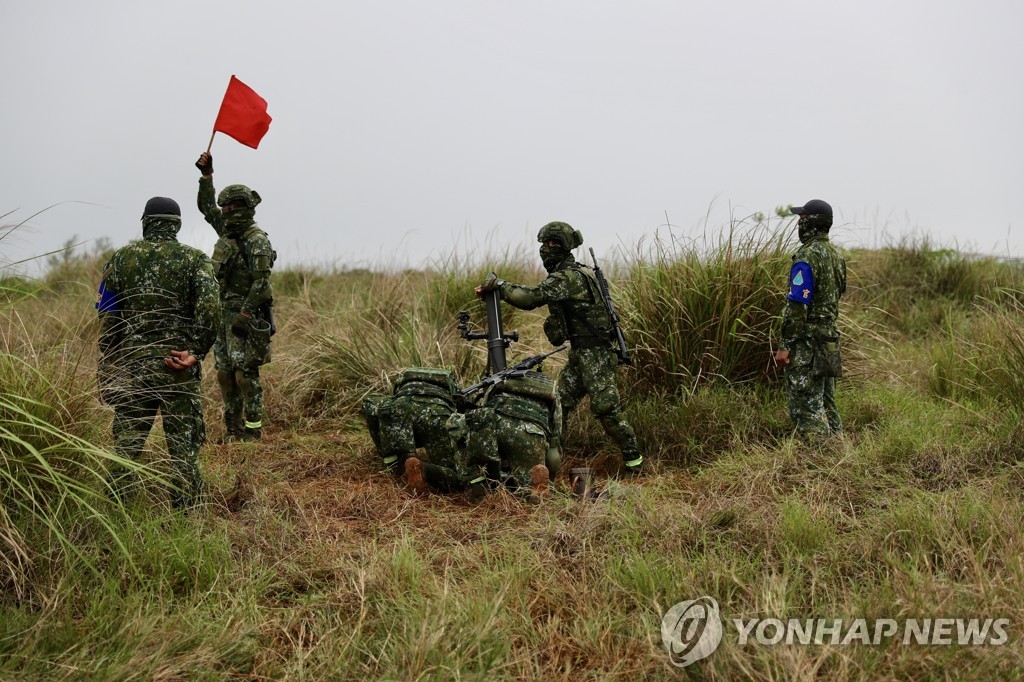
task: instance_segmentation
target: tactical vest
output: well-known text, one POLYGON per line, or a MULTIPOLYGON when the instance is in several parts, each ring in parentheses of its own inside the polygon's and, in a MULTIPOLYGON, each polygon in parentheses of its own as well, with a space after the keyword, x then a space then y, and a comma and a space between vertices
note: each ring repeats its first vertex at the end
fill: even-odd
POLYGON ((407 368, 402 371, 395 383, 394 392, 394 397, 409 396, 430 398, 443 401, 447 405, 455 409, 454 395, 459 389, 458 385, 454 380, 450 371, 432 368, 407 368))
MULTIPOLYGON (((214 274, 220 286, 222 301, 243 302, 252 287, 253 280, 248 243, 253 236, 259 234, 268 237, 254 222, 238 239, 221 236, 214 248, 212 259, 214 274)), ((271 260, 271 268, 276 260, 276 251, 272 251, 271 260)))
MULTIPOLYGON (((568 267, 581 274, 580 280, 585 298, 581 300, 572 299, 549 304, 550 322, 545 322, 545 331, 552 329, 560 332, 563 327, 565 336, 575 348, 587 348, 607 346, 611 341, 612 324, 601 297, 600 286, 592 269, 579 263, 574 263, 568 267)), ((549 332, 549 340, 553 341, 549 332)))
POLYGON ((555 382, 550 378, 537 372, 529 372, 525 376, 509 378, 495 389, 495 393, 488 399, 488 406, 492 407, 497 413, 513 419, 525 420, 537 424, 550 436, 550 417, 556 397, 555 382))

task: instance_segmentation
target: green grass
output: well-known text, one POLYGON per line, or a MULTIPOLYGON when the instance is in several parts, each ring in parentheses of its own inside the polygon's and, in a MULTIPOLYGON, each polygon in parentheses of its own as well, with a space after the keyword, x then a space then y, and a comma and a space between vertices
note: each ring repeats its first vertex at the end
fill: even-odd
MULTIPOLYGON (((355 408, 364 392, 383 389, 399 367, 420 364, 449 367, 467 381, 482 372, 485 352, 458 339, 453 315, 465 307, 483 323, 471 288, 492 268, 508 279, 537 282, 543 275, 531 254, 505 254, 473 263, 441 262, 422 272, 289 270, 274 274, 280 330, 265 377, 268 413, 264 443, 205 447, 201 463, 214 500, 205 513, 184 517, 171 513, 158 478, 139 501, 126 508, 107 503, 102 474, 109 462, 109 413, 93 396, 95 332, 91 303, 102 253, 62 259, 43 281, 17 280, 1 309, 0 408, 3 414, 0 511, 0 679, 375 679, 390 680, 597 679, 1012 679, 1021 677, 1020 623, 1024 623, 1024 467, 1020 421, 1024 357, 1018 274, 1013 265, 962 256, 919 241, 848 254, 852 287, 842 313, 852 371, 837 393, 847 433, 818 449, 792 439, 780 385, 768 362, 790 243, 762 226, 739 226, 702 244, 661 243, 615 269, 615 294, 641 361, 620 375, 626 410, 652 463, 652 474, 635 485, 617 484, 604 502, 580 504, 564 490, 539 506, 500 493, 473 507, 454 496, 413 496, 376 468, 375 455, 355 408), (671 666, 660 640, 660 618, 674 602, 713 595, 726 618, 848 618, 1009 617, 1011 642, 1001 647, 740 646, 730 630, 713 656, 683 672, 671 666)), ((617 470, 617 456, 585 406, 571 420, 563 466, 593 466, 600 486, 617 470)), ((523 338, 514 355, 548 349, 540 328, 543 310, 508 316, 523 338)), ((214 376, 204 378, 208 429, 215 437, 221 429, 214 376)), ((161 467, 162 439, 156 433, 145 466, 161 467)))

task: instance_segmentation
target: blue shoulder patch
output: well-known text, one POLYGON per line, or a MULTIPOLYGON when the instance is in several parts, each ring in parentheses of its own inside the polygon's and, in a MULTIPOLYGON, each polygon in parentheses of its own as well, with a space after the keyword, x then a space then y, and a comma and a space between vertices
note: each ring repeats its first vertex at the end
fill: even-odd
POLYGON ((101 281, 98 292, 95 305, 96 310, 100 313, 112 312, 116 312, 120 311, 120 305, 118 299, 117 294, 107 289, 105 279, 101 281))
POLYGON ((811 268, 809 264, 801 261, 793 264, 790 276, 790 290, 786 297, 789 300, 801 303, 808 304, 812 301, 814 290, 813 278, 811 268))

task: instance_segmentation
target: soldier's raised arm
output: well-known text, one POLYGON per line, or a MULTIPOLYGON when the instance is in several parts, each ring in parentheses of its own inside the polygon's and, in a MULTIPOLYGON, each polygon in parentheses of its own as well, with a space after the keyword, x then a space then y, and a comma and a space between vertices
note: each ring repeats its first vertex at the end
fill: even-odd
POLYGON ((223 234, 224 229, 222 212, 216 201, 216 194, 212 179, 213 173, 213 166, 212 155, 207 152, 203 152, 195 164, 200 171, 202 175, 199 181, 199 187, 197 199, 197 204, 206 221, 213 227, 219 236, 223 234))

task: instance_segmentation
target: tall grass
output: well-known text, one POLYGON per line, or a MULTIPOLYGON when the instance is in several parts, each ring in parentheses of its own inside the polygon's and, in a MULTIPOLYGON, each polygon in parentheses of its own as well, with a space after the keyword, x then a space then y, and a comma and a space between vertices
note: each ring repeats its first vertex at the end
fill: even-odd
POLYGON ((738 221, 719 234, 696 241, 659 238, 648 244, 641 244, 629 268, 629 280, 626 286, 626 322, 638 350, 638 369, 648 385, 671 393, 690 392, 700 385, 717 381, 744 382, 773 379, 776 374, 770 361, 773 328, 781 310, 791 244, 783 227, 738 221))
MULTIPOLYGON (((534 259, 437 265, 427 271, 333 272, 306 269, 274 273, 280 330, 265 374, 270 423, 260 444, 208 446, 200 459, 216 503, 204 514, 182 518, 139 507, 108 519, 113 535, 97 521, 73 525, 64 505, 56 522, 83 556, 50 541, 46 524, 16 522, 19 546, 29 548, 21 597, 10 583, 0 594, 0 679, 677 679, 1007 679, 1021 676, 1018 624, 1024 620, 1024 537, 1021 531, 1021 439, 1009 381, 1024 348, 1016 294, 944 298, 945 323, 904 331, 893 321, 911 306, 927 307, 927 292, 914 302, 895 298, 885 318, 873 310, 889 271, 850 257, 859 288, 842 305, 850 327, 871 326, 889 345, 860 344, 866 367, 891 367, 887 375, 839 385, 846 435, 818 449, 791 439, 781 389, 736 360, 748 349, 766 362, 792 245, 752 224, 702 243, 668 242, 617 272, 613 286, 630 334, 641 341, 643 364, 621 384, 626 410, 646 450, 661 466, 637 484, 608 483, 603 432, 585 412, 564 443, 566 462, 591 466, 610 494, 595 504, 576 501, 558 480, 558 492, 543 505, 528 506, 500 493, 473 507, 452 496, 413 495, 377 470, 369 439, 352 410, 361 392, 383 387, 390 372, 409 364, 444 366, 470 376, 483 370, 484 351, 456 337, 452 316, 465 305, 483 323, 470 289, 488 269, 508 279, 540 281, 534 259), (670 666, 660 640, 660 618, 673 603, 706 594, 717 598, 725 617, 857 618, 1009 617, 1012 642, 1002 647, 742 646, 728 633, 716 654, 682 673, 670 666), (928 383, 935 347, 949 350, 947 386, 975 386, 968 392, 941 393, 928 383), (973 336, 977 344, 976 372, 956 360, 973 336), (689 347, 671 336, 697 336, 689 347)), ((11 413, 47 464, 97 493, 103 486, 82 467, 82 444, 68 448, 33 418, 87 441, 109 442, 90 392, 92 339, 75 310, 91 309, 92 283, 22 300, 4 334, 8 358, 0 366, 0 390, 19 396, 11 413)), ((539 327, 544 311, 510 312, 509 323, 524 335, 515 353, 547 347, 539 327)), ((993 267, 972 286, 983 292, 1005 275, 993 267)))
POLYGON ((1020 265, 988 257, 974 255, 936 244, 927 236, 905 236, 878 250, 855 249, 850 255, 850 300, 859 305, 866 305, 884 316, 885 325, 892 330, 909 336, 920 337, 941 329, 948 324, 949 318, 981 301, 992 300, 1000 290, 1019 290, 1024 288, 1024 269, 1020 265))
MULTIPOLYGON (((386 390, 389 378, 399 368, 418 366, 441 367, 453 371, 461 380, 480 376, 487 361, 483 345, 472 346, 460 338, 456 328, 458 311, 469 310, 474 325, 485 325, 483 307, 473 291, 493 270, 510 280, 537 283, 543 278, 522 254, 507 253, 497 258, 483 257, 466 263, 453 256, 425 271, 403 271, 366 274, 370 285, 350 288, 327 301, 309 301, 306 344, 289 363, 285 392, 293 397, 293 411, 301 418, 350 415, 357 411, 363 396, 373 390, 386 390)), ((505 328, 512 331, 524 317, 539 330, 539 314, 525 315, 510 306, 503 307, 505 328)), ((523 352, 544 337, 523 335, 523 352)))
MULTIPOLYGON (((95 444, 97 436, 95 401, 87 383, 82 384, 84 349, 79 345, 80 331, 56 314, 47 314, 39 325, 21 316, 22 308, 46 309, 54 293, 45 282, 26 287, 27 280, 9 277, 0 288, 0 319, 5 327, 0 337, 0 594, 12 593, 19 599, 36 599, 52 577, 73 564, 80 570, 95 570, 96 564, 89 548, 94 541, 111 542, 115 551, 131 563, 117 525, 125 519, 126 509, 109 503, 105 472, 111 466, 122 465, 148 481, 163 482, 163 478, 147 464, 128 461, 95 444)), ((81 260, 65 259, 61 264, 93 271, 96 257, 81 260)))
POLYGON ((1024 299, 1024 290, 1000 290, 990 298, 979 298, 970 313, 949 322, 944 335, 933 342, 931 350, 931 365, 929 375, 929 387, 933 394, 944 399, 978 401, 996 400, 1008 408, 1020 411, 1024 408, 1024 299))

